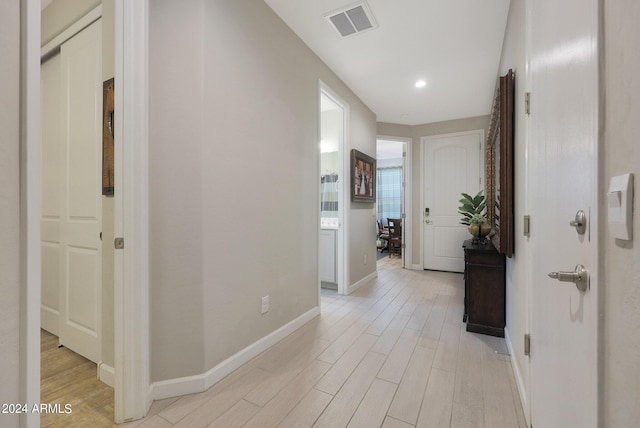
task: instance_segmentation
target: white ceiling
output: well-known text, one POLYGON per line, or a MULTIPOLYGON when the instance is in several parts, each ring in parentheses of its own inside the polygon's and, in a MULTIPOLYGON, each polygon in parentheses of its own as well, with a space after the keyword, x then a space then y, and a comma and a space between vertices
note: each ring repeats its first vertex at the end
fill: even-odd
POLYGON ((328 13, 355 3, 351 0, 264 0, 292 29, 375 113, 378 121, 410 125, 414 125, 489 114, 496 82, 510 0, 366 0, 377 24, 377 28, 342 39, 324 17, 328 13), (419 78, 428 82, 424 88, 415 88, 414 84, 419 78))

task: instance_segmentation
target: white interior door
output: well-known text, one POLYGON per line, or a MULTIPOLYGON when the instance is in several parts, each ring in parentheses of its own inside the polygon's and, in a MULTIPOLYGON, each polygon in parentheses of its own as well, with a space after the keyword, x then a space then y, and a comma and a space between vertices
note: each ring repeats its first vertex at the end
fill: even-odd
POLYGON ((423 228, 423 268, 427 269, 460 272, 464 272, 464 256, 462 248, 463 241, 470 237, 466 226, 460 224, 461 215, 457 212, 462 192, 474 195, 482 188, 481 150, 483 138, 483 130, 422 138, 423 168, 423 185, 424 193, 422 210, 423 228))
POLYGON ((532 204, 532 315, 531 360, 531 421, 534 427, 596 427, 598 403, 597 276, 597 218, 598 86, 598 0, 570 0, 563 2, 536 0, 530 3, 531 19, 531 148, 530 153, 532 204), (591 275, 590 289, 579 291, 573 283, 559 281, 548 276, 548 272, 573 271, 577 264, 583 264, 591 275), (586 233, 582 236, 569 224, 578 210, 585 210, 587 217, 586 233))
POLYGON ((95 362, 100 361, 101 349, 101 245, 100 241, 101 223, 101 113, 102 107, 101 60, 102 54, 101 31, 101 21, 98 20, 61 46, 60 60, 61 64, 63 107, 61 111, 62 136, 61 141, 60 171, 62 184, 60 188, 60 310, 59 339, 61 344, 95 362))
POLYGON ((41 265, 41 327, 55 335, 59 335, 60 293, 60 269, 61 251, 60 247, 61 191, 62 178, 61 171, 63 149, 61 135, 61 110, 63 106, 61 86, 61 68, 60 55, 56 55, 42 64, 41 69, 41 154, 42 158, 41 171, 41 265))

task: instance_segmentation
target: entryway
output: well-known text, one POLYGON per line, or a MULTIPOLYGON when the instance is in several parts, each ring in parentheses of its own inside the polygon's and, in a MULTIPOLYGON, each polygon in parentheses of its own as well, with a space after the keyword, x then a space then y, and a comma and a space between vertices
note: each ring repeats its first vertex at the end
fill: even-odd
POLYGON ((319 279, 321 288, 336 290, 341 294, 346 294, 346 289, 348 285, 345 258, 345 239, 347 226, 345 213, 347 201, 345 196, 348 192, 349 177, 347 175, 346 158, 348 151, 346 147, 347 123, 347 115, 348 105, 342 100, 326 85, 320 82, 320 217, 319 244, 319 279))
POLYGON ((421 170, 423 191, 422 202, 423 269, 457 272, 464 272, 464 258, 462 244, 469 234, 466 226, 460 224, 461 215, 457 212, 462 192, 475 195, 484 187, 482 176, 484 161, 481 155, 484 136, 484 130, 473 131, 423 137, 421 143, 423 157, 421 170))
POLYGON ((385 255, 402 259, 401 265, 405 267, 406 247, 406 211, 405 207, 407 198, 405 190, 406 182, 407 147, 409 142, 397 139, 379 137, 377 141, 376 168, 376 219, 378 230, 377 244, 378 260, 385 255), (393 226, 398 226, 397 230, 389 227, 390 221, 393 226), (395 230, 399 236, 392 236, 395 230))

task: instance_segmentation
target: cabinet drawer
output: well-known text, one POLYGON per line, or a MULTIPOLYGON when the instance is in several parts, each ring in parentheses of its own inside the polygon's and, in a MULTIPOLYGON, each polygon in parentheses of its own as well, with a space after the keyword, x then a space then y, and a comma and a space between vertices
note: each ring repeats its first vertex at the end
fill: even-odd
POLYGON ((499 253, 483 252, 467 252, 466 262, 470 264, 487 265, 498 266, 502 264, 501 261, 501 256, 499 253))

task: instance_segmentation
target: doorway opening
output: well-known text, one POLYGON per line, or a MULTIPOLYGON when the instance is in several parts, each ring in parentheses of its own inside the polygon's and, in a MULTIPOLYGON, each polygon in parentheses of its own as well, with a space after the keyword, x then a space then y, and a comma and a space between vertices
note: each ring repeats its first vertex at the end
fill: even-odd
POLYGON ((377 236, 376 243, 378 260, 385 256, 399 258, 401 268, 412 268, 412 252, 411 179, 411 139, 387 136, 378 136, 377 140, 376 193, 375 211, 377 227, 377 236), (389 226, 390 219, 400 225, 399 232, 400 238, 391 236, 389 226), (390 240, 394 241, 390 245, 390 240))
MULTIPOLYGON (((103 200, 101 173, 102 151, 103 24, 101 7, 97 7, 82 17, 42 48, 41 81, 41 181, 40 243, 42 276, 40 293, 41 361, 41 399, 45 402, 85 402, 85 397, 100 390, 101 406, 77 406, 86 418, 99 417, 114 420, 113 304, 111 288, 105 289, 113 274, 102 266, 110 252, 103 250, 103 217, 113 217, 112 211, 104 212, 111 204, 103 200)), ((60 423, 58 415, 42 415, 42 426, 60 423)))
POLYGON ((346 197, 349 180, 345 173, 347 164, 346 157, 348 152, 346 148, 347 122, 347 105, 325 85, 321 81, 320 88, 320 217, 319 240, 319 280, 321 288, 333 290, 337 290, 339 294, 346 294, 348 283, 347 267, 345 262, 346 210, 346 197))

